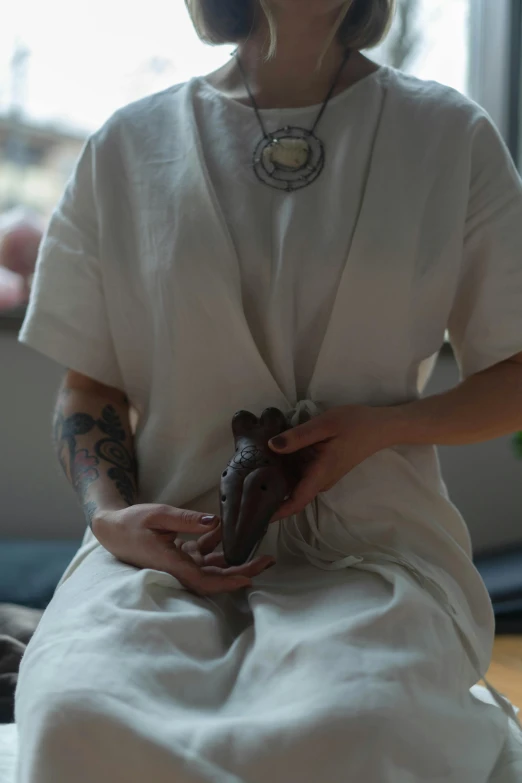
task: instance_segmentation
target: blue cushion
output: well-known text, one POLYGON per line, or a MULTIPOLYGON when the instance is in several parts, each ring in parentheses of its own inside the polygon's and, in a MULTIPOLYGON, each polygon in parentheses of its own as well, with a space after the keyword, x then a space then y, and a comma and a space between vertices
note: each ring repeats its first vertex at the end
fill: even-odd
POLYGON ((498 602, 508 601, 514 599, 522 599, 522 547, 511 546, 508 549, 487 553, 475 558, 475 564, 485 583, 494 604, 498 602))
POLYGON ((44 609, 50 601, 58 583, 66 568, 79 548, 81 542, 73 540, 0 539, 0 603, 12 603, 40 609, 44 609))

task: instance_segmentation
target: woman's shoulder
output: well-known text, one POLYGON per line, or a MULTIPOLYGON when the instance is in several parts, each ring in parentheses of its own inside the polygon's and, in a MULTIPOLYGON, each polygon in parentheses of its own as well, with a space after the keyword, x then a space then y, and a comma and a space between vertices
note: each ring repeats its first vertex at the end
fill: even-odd
POLYGON ((176 134, 176 124, 180 117, 180 110, 184 105, 184 97, 191 82, 185 81, 173 85, 165 89, 133 101, 115 110, 101 126, 89 137, 94 150, 104 150, 117 146, 121 152, 126 145, 155 139, 157 143, 157 135, 164 128, 169 128, 171 133, 176 134))
POLYGON ((474 128, 477 124, 489 119, 487 112, 476 102, 456 89, 433 80, 422 79, 390 67, 388 69, 390 81, 393 85, 393 104, 397 113, 403 120, 402 125, 411 127, 412 122, 429 130, 437 132, 444 129, 448 132, 460 130, 465 131, 474 128))

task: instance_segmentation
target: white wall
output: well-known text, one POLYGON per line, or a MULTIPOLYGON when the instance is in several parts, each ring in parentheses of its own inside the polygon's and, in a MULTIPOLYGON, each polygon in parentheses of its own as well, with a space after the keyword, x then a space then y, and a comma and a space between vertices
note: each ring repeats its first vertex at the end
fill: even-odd
POLYGON ((53 403, 63 372, 60 366, 17 342, 15 331, 0 331, 0 537, 81 538, 84 521, 73 491, 62 474, 51 444, 51 428, 53 403))
MULTIPOLYGON (((59 366, 18 343, 15 331, 0 331, 0 510, 0 537, 79 538, 85 526, 73 492, 62 475, 53 452, 50 440, 52 409, 57 388, 63 373, 59 366)), ((453 499, 464 515, 469 525, 476 550, 522 541, 522 463, 514 459, 508 438, 484 444, 441 449, 441 460, 446 481, 453 499)), ((457 380, 455 365, 451 357, 445 356, 440 359, 428 390, 433 393, 451 387, 457 380)))

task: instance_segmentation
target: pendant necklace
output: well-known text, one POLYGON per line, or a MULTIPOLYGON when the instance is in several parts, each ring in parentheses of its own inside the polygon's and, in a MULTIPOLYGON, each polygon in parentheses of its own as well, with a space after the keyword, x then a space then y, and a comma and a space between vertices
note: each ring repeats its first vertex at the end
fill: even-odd
POLYGON ((238 52, 235 53, 239 68, 263 134, 254 151, 253 158, 253 169, 258 179, 267 186, 289 192, 308 186, 317 179, 323 169, 325 161, 324 143, 315 135, 315 131, 341 75, 343 69, 350 55, 350 50, 348 50, 321 107, 313 126, 310 130, 295 126, 286 126, 268 134, 251 91, 238 52))

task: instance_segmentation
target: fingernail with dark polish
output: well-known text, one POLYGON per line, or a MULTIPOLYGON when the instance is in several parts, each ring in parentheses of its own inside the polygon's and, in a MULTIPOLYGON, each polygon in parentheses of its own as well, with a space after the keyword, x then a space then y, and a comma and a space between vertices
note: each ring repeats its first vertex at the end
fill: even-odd
POLYGON ((201 520, 202 524, 210 526, 214 525, 218 521, 218 517, 209 515, 211 516, 203 516, 201 520))
POLYGON ((278 437, 275 437, 270 440, 270 444, 274 446, 276 448, 284 448, 286 445, 286 440, 285 438, 281 436, 276 436, 278 437))

